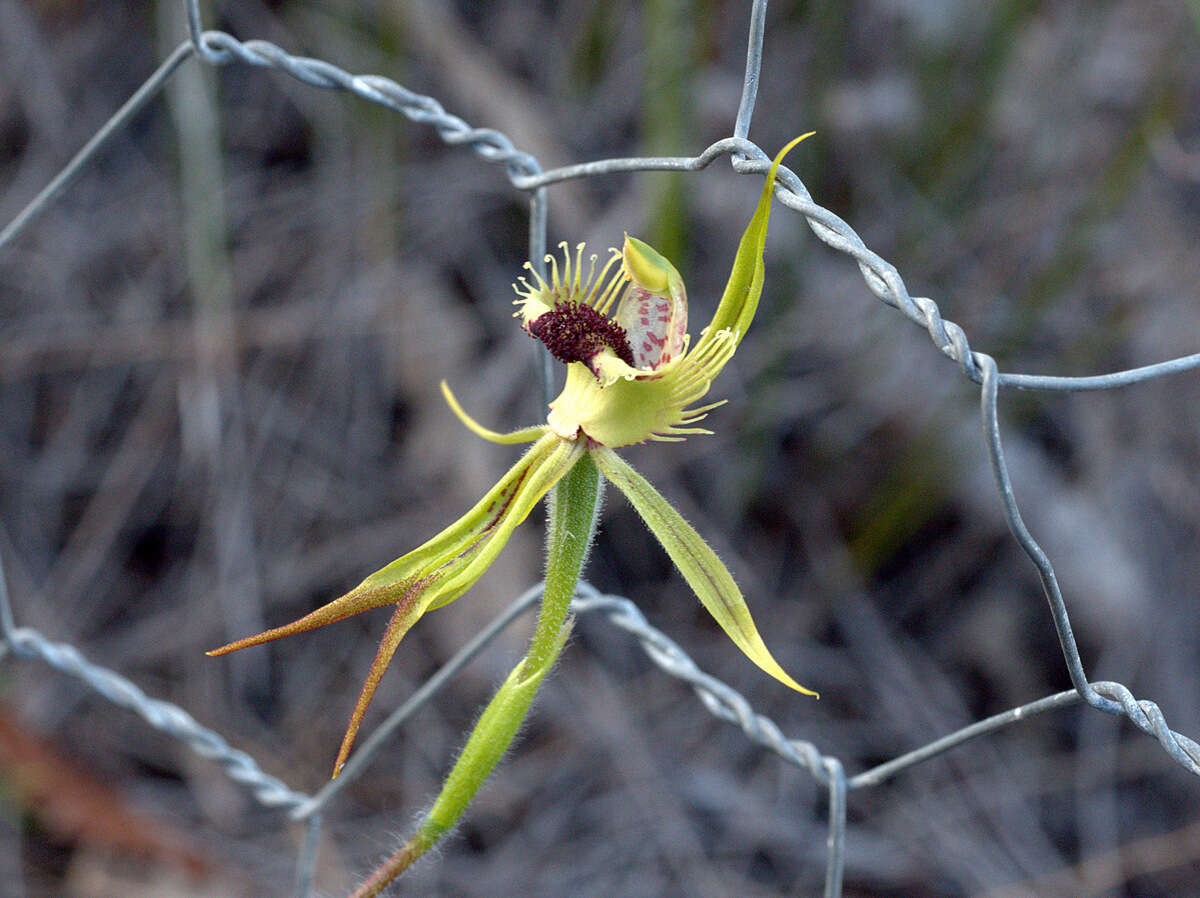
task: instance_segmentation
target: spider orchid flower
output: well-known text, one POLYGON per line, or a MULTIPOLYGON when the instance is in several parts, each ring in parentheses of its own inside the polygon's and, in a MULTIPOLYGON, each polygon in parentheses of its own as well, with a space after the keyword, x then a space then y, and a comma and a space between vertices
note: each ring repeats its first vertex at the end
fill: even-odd
POLYGON ((808 133, 786 145, 770 167, 758 206, 740 241, 729 281, 713 318, 693 346, 687 332, 687 296, 676 267, 645 243, 629 236, 598 270, 594 254, 585 265, 583 244, 572 255, 564 242, 562 263, 549 255, 550 280, 543 279, 526 263, 533 281, 522 277, 514 287, 523 328, 568 367, 564 390, 551 404, 546 424, 502 434, 484 427, 466 413, 443 381, 442 391, 453 412, 478 436, 500 444, 533 443, 524 455, 470 511, 426 543, 373 574, 347 594, 289 624, 230 643, 208 654, 220 655, 332 623, 382 605, 396 606, 353 712, 333 769, 335 778, 345 762, 368 705, 401 639, 422 615, 456 600, 480 578, 530 511, 585 454, 631 502, 708 611, 741 651, 765 672, 798 692, 817 695, 791 678, 769 652, 729 571, 705 541, 655 489, 612 450, 648 440, 673 441, 712 432, 695 426, 724 400, 698 406, 751 324, 764 285, 763 255, 775 177, 782 158, 808 133))

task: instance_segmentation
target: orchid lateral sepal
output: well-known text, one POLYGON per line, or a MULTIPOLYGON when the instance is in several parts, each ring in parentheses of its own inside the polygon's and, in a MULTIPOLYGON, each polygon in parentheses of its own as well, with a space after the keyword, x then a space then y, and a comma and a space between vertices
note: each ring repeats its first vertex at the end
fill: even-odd
POLYGON ((365 879, 349 898, 373 898, 436 843, 457 822, 513 740, 541 684, 559 657, 571 630, 570 606, 594 531, 603 483, 597 470, 585 454, 550 492, 547 528, 547 557, 542 602, 528 652, 504 681, 479 718, 435 800, 412 836, 365 879))
MULTIPOLYGON (((686 352, 688 342, 687 327, 688 304, 683 281, 675 267, 664 257, 643 241, 625 234, 621 253, 623 270, 630 282, 622 294, 612 318, 624 332, 631 351, 633 373, 620 372, 627 377, 636 377, 638 372, 658 370, 686 352)), ((601 373, 600 379, 608 384, 614 379, 612 373, 601 373)))
POLYGON ((383 674, 404 635, 425 612, 446 605, 466 592, 493 562, 514 530, 550 488, 573 466, 584 450, 582 445, 544 433, 492 489, 470 511, 426 543, 368 577, 352 591, 292 623, 224 646, 208 654, 218 655, 310 630, 389 603, 396 605, 352 714, 333 769, 335 777, 346 760, 365 712, 383 674))

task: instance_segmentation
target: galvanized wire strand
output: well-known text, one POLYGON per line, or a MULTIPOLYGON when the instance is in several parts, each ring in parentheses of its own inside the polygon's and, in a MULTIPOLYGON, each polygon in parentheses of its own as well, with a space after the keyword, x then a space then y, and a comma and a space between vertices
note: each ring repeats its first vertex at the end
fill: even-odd
POLYGON ((18 657, 39 659, 53 668, 78 680, 111 703, 134 711, 153 727, 185 743, 197 754, 218 763, 231 779, 247 787, 260 803, 268 807, 292 807, 308 801, 309 796, 293 790, 280 780, 262 771, 253 757, 233 747, 218 733, 201 725, 188 713, 173 703, 151 698, 130 680, 110 669, 86 660, 73 645, 51 642, 35 629, 15 626, 2 559, 0 559, 0 640, 5 652, 18 657))
POLYGON ((824 898, 838 898, 842 893, 845 859, 846 820, 847 808, 847 782, 842 763, 834 757, 825 757, 824 764, 829 793, 828 804, 828 831, 826 845, 826 869, 824 898))
POLYGON ((997 401, 998 378, 995 361, 985 354, 977 354, 977 361, 983 376, 981 391, 981 407, 987 450, 1010 530, 1038 570, 1071 680, 1083 700, 1096 709, 1109 713, 1124 715, 1139 728, 1156 738, 1169 755, 1192 774, 1200 775, 1200 746, 1189 738, 1169 729, 1157 704, 1148 700, 1136 700, 1122 684, 1106 683, 1107 697, 1094 688, 1087 680, 1072 629, 1067 608, 1052 565, 1048 557, 1027 529, 1017 505, 1002 446, 998 422, 997 401))
MULTIPOLYGON (((535 273, 544 279, 546 274, 547 231, 548 225, 547 191, 544 186, 531 190, 529 230, 530 263, 535 273)), ((542 404, 539 411, 549 405, 555 397, 556 375, 556 363, 546 346, 540 341, 533 341, 535 346, 542 404)))
MULTIPOLYGON (((680 646, 647 622, 635 604, 625 597, 601 594, 590 585, 582 582, 572 608, 578 613, 599 612, 608 622, 635 636, 650 659, 667 674, 689 683, 711 714, 739 725, 750 739, 808 772, 829 789, 829 829, 827 840, 825 896, 841 895, 844 864, 847 791, 878 785, 905 770, 967 742, 1044 712, 1073 704, 1086 694, 1078 690, 1069 690, 1039 699, 979 721, 847 779, 840 759, 823 753, 810 742, 787 739, 774 721, 753 711, 747 700, 728 685, 704 673, 680 646)), ((1170 729, 1156 703, 1137 699, 1120 683, 1098 682, 1086 686, 1103 704, 1088 703, 1110 713, 1123 714, 1142 730, 1156 737, 1170 756, 1191 773, 1200 774, 1200 744, 1170 729), (1113 703, 1108 703, 1098 693, 1108 693, 1113 703)))
MULTIPOLYGON (((310 796, 294 791, 280 780, 262 771, 253 757, 233 747, 218 733, 200 725, 189 713, 173 703, 150 698, 129 679, 108 668, 87 661, 74 646, 50 641, 35 629, 15 627, 3 564, 0 557, 0 657, 10 653, 18 657, 39 659, 59 671, 73 677, 111 703, 134 711, 156 729, 183 742, 198 755, 215 761, 230 779, 248 788, 259 803, 270 808, 300 807, 311 803, 310 796)), ((305 835, 297 855, 294 874, 294 896, 307 898, 311 893, 322 820, 318 812, 308 817, 305 835)))
POLYGON ((436 99, 410 91, 389 78, 377 75, 355 75, 322 60, 292 55, 271 42, 256 39, 243 42, 225 32, 205 31, 199 40, 206 51, 205 59, 221 66, 236 61, 260 67, 279 70, 308 85, 328 89, 340 89, 403 114, 412 121, 433 126, 446 144, 467 146, 484 159, 504 166, 510 178, 540 172, 540 166, 533 156, 517 149, 506 135, 492 128, 474 128, 457 116, 448 113, 436 99))
POLYGON ((1106 702, 1117 702, 1120 710, 1113 711, 1107 704, 1100 710, 1123 714, 1137 727, 1157 739, 1169 756, 1190 772, 1200 776, 1200 744, 1189 738, 1169 728, 1159 707, 1153 701, 1136 699, 1124 685, 1115 682, 1099 681, 1091 684, 1095 694, 1107 696, 1106 702))
POLYGON ((194 49, 190 42, 183 42, 171 54, 115 113, 108 119, 55 177, 34 197, 0 233, 0 249, 2 249, 26 228, 36 215, 45 209, 78 175, 85 165, 98 150, 160 91, 179 66, 193 55, 194 49))
POLYGON ((750 123, 754 110, 760 77, 765 26, 767 0, 755 0, 752 6, 748 34, 748 45, 742 92, 732 134, 740 139, 748 137, 750 123))
POLYGON ((1007 727, 1029 717, 1078 702, 1081 697, 1078 691, 1071 689, 1005 711, 964 727, 913 750, 849 778, 846 788, 853 790, 877 785, 905 770, 976 738, 1007 727))
POLYGON ((665 634, 651 626, 634 603, 625 597, 602 594, 589 584, 581 583, 572 608, 578 613, 598 612, 610 623, 636 637, 651 660, 668 674, 690 684, 707 709, 715 716, 738 725, 750 739, 809 772, 820 782, 827 783, 828 771, 825 765, 826 757, 810 742, 787 739, 776 724, 768 718, 755 712, 747 700, 725 683, 702 671, 690 656, 665 634))
MULTIPOLYGON (((611 174, 656 171, 697 171, 705 168, 713 161, 723 155, 752 155, 758 160, 767 159, 766 154, 752 142, 743 138, 729 137, 716 141, 695 157, 619 157, 572 164, 536 173, 518 176, 512 179, 513 185, 521 190, 529 190, 567 181, 584 179, 611 174)), ((766 172, 768 165, 753 170, 766 172)))
POLYGON ((324 819, 320 813, 314 813, 307 819, 304 837, 299 850, 294 875, 294 894, 299 898, 308 898, 312 891, 318 847, 324 819))
POLYGON ((473 128, 459 117, 449 114, 435 98, 414 93, 388 78, 377 75, 355 75, 322 60, 292 55, 267 40, 242 41, 221 31, 203 31, 197 0, 185 0, 189 35, 119 109, 108 119, 45 188, 0 232, 0 249, 22 232, 32 219, 72 182, 90 158, 148 102, 158 93, 177 68, 194 54, 210 65, 224 65, 237 61, 260 67, 278 69, 311 86, 344 90, 401 113, 413 121, 433 126, 448 145, 464 144, 489 161, 505 165, 510 180, 542 170, 533 155, 517 150, 508 136, 491 128, 473 128))
MULTIPOLYGON (((1075 704, 1084 694, 1078 690, 1068 690, 1018 706, 969 725, 845 780, 839 759, 822 753, 813 743, 785 738, 777 724, 753 710, 746 699, 726 684, 703 672, 679 645, 649 623, 629 598, 601 593, 584 581, 572 609, 579 613, 598 612, 611 623, 636 637, 649 658, 666 673, 689 683, 712 714, 739 725, 752 740, 812 774, 819 782, 833 787, 840 776, 847 791, 878 785, 904 770, 972 740, 1044 712, 1075 704), (836 763, 838 775, 830 773, 836 763)), ((1099 709, 1127 716, 1139 728, 1159 739, 1169 754, 1190 771, 1200 774, 1200 744, 1168 728, 1156 703, 1136 700, 1122 684, 1102 681, 1087 686, 1094 693, 1108 693, 1113 702, 1099 709)))
POLYGON ((981 414, 987 452, 1009 527, 1014 537, 1036 567, 1050 608, 1061 648, 1072 684, 1084 700, 1106 710, 1114 710, 1119 706, 1104 700, 1093 692, 1087 680, 1072 629, 1067 609, 1051 562, 1027 528, 1021 515, 1008 471, 999 428, 997 402, 997 368, 993 358, 984 354, 978 354, 977 359, 983 374, 981 393, 981 414))
POLYGON ((7 579, 4 568, 2 552, 0 555, 0 657, 9 650, 9 644, 8 637, 16 628, 13 611, 7 588, 7 579))
POLYGON ((666 673, 689 684, 706 708, 715 716, 738 725, 750 739, 810 773, 819 782, 827 786, 829 795, 825 896, 833 898, 841 894, 844 867, 847 784, 841 761, 835 757, 823 755, 811 742, 787 739, 774 721, 754 711, 749 702, 733 688, 703 671, 677 643, 649 624, 635 604, 626 597, 603 594, 586 582, 580 582, 571 610, 581 614, 596 612, 609 623, 633 635, 649 658, 666 673))
POLYGON ((1055 376, 1000 373, 997 379, 998 386, 1029 390, 1090 391, 1106 390, 1133 385, 1168 375, 1193 370, 1200 368, 1200 352, 1156 363, 1101 375, 1081 376, 1055 376))
POLYGON ((4 634, 7 645, 13 655, 24 658, 37 658, 57 670, 80 681, 111 703, 135 712, 154 728, 184 742, 197 754, 219 764, 229 778, 248 788, 260 803, 269 807, 292 807, 307 801, 309 796, 293 790, 280 780, 264 772, 250 755, 231 746, 220 734, 199 724, 190 714, 172 703, 151 698, 130 680, 112 670, 90 662, 72 645, 52 642, 34 629, 19 627, 4 634))
POLYGON ((190 43, 197 54, 211 63, 213 60, 209 58, 210 52, 203 42, 203 24, 199 7, 198 0, 184 0, 190 43))

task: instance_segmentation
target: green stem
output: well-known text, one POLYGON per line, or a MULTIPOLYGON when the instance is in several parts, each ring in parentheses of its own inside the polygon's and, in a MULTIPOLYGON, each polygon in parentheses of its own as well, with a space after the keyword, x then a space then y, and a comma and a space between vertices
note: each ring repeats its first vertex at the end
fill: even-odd
POLYGON ((528 652, 507 677, 481 715, 428 814, 412 838, 380 866, 352 894, 351 898, 369 898, 379 893, 454 826, 512 742, 527 713, 540 684, 557 659, 570 632, 569 608, 592 538, 601 495, 600 474, 586 453, 561 480, 551 495, 547 535, 547 559, 544 594, 528 652))
POLYGON ((544 580, 544 591, 537 624, 526 658, 527 663, 540 667, 549 661, 548 652, 567 615, 592 540, 602 492, 600 475, 589 454, 584 454, 557 486, 550 498, 547 526, 547 562, 544 580))

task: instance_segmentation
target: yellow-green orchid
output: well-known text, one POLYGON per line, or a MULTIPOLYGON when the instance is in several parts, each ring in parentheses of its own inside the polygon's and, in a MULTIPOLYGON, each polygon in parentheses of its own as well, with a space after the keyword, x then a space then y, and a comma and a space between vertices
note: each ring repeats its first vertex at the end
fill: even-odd
POLYGON ((316 628, 382 605, 396 606, 354 709, 334 766, 335 778, 345 762, 369 702, 404 634, 426 612, 446 605, 467 591, 493 562, 511 534, 549 490, 585 457, 630 500, 703 604, 736 645, 764 671, 798 692, 816 695, 793 680, 770 654, 730 573, 708 545, 665 499, 612 450, 648 440, 676 440, 710 431, 694 426, 722 401, 697 406, 742 339, 753 318, 764 284, 763 254, 775 178, 781 159, 805 135, 786 145, 772 163, 756 210, 742 237, 728 282, 713 319, 692 347, 687 332, 687 300, 682 279, 672 264, 644 242, 629 236, 598 270, 596 256, 585 257, 582 243, 572 256, 564 243, 562 262, 548 255, 549 281, 532 272, 515 286, 523 328, 568 366, 564 390, 551 404, 546 424, 503 434, 485 428, 467 415, 444 382, 441 388, 451 409, 476 435, 501 444, 533 442, 527 452, 469 512, 426 543, 373 574, 348 593, 292 623, 229 644, 208 654, 219 655, 316 628))

